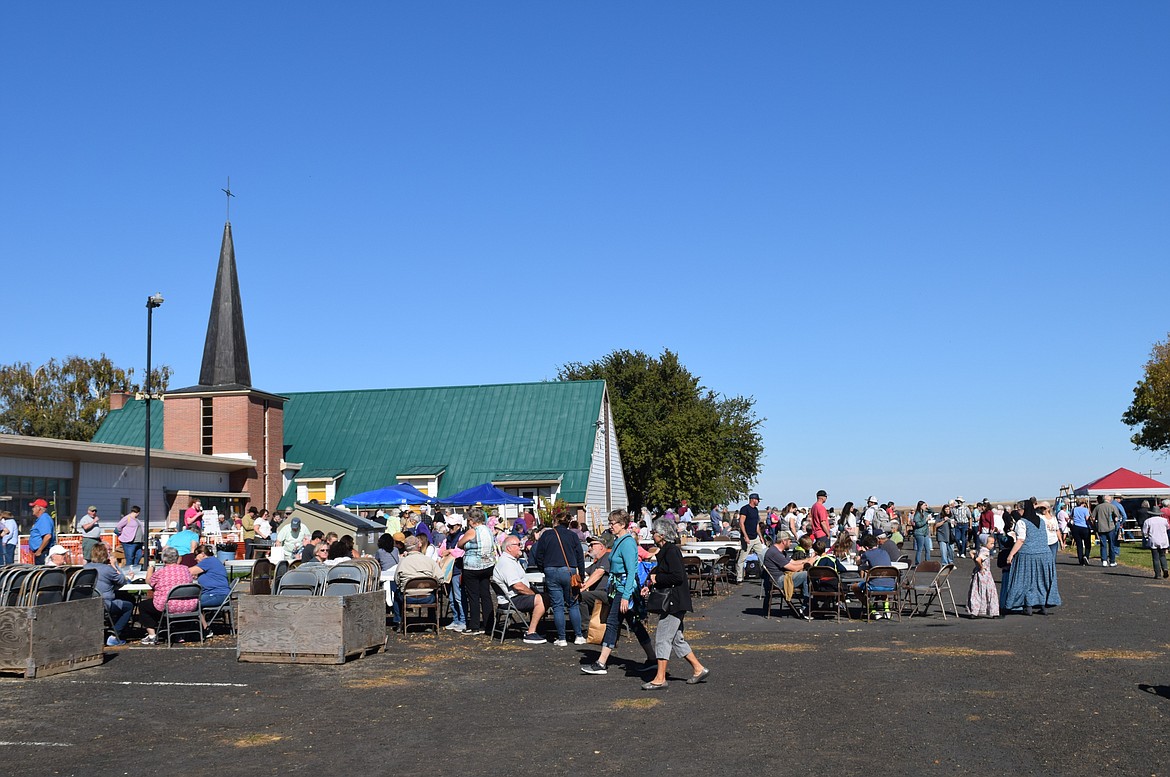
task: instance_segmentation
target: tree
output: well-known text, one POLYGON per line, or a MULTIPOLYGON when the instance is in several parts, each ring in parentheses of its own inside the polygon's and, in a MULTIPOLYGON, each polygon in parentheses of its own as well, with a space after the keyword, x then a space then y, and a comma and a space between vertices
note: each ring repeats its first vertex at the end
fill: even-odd
MULTIPOLYGON (((53 358, 34 370, 29 363, 16 363, 0 367, 0 431, 12 434, 84 441, 91 440, 108 412, 110 394, 114 391, 136 393, 142 388, 131 380, 135 371, 117 367, 103 354, 96 359, 70 355, 60 362, 53 358)), ((153 370, 152 389, 155 393, 164 392, 172 372, 171 368, 165 365, 153 370)))
POLYGON ((1127 426, 1141 428, 1130 438, 1135 446, 1163 453, 1170 452, 1170 335, 1166 341, 1156 343, 1144 368, 1144 376, 1133 389, 1134 397, 1132 403, 1122 416, 1122 420, 1127 426))
POLYGON ((679 362, 677 354, 666 348, 660 357, 654 358, 640 351, 619 350, 588 364, 573 362, 558 368, 558 380, 603 379, 607 382, 624 474, 630 494, 631 508, 639 509, 644 505, 670 506, 685 498, 695 505, 724 504, 745 494, 759 472, 763 447, 759 429, 764 420, 754 415, 754 397, 724 397, 707 388, 679 362))

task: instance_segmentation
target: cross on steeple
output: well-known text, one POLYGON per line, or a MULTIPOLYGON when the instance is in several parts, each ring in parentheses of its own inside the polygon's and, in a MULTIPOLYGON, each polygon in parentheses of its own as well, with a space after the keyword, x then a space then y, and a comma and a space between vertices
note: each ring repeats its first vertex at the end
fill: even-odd
POLYGON ((230 199, 235 196, 230 189, 230 175, 227 179, 227 188, 220 189, 226 194, 226 205, 225 212, 226 220, 230 222, 230 199))

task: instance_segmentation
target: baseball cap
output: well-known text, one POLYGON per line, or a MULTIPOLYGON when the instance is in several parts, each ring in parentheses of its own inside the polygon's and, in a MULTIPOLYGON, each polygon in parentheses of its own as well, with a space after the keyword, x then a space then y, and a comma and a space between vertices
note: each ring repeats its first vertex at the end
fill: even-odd
POLYGON ((296 529, 300 528, 301 524, 301 519, 298 517, 293 517, 290 524, 291 528, 296 529))
POLYGON ((37 499, 32 502, 28 503, 30 507, 37 506, 44 508, 48 507, 47 501, 43 499, 37 499))
POLYGON ((826 491, 822 489, 823 490, 818 490, 817 494, 816 495, 817 497, 821 497, 823 496, 827 497, 828 495, 826 491))
POLYGON ((59 544, 56 544, 51 547, 48 552, 48 555, 53 555, 58 554, 67 555, 68 551, 65 547, 59 544))

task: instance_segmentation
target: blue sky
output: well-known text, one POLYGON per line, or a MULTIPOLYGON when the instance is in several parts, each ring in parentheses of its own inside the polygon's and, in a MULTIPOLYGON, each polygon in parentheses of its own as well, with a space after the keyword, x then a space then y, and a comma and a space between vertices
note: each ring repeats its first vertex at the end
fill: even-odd
POLYGON ((673 350, 707 385, 722 393, 753 395, 764 424, 766 455, 759 487, 766 503, 809 502, 824 487, 835 505, 871 494, 899 501, 1051 494, 1123 466, 1170 475, 1170 462, 1133 451, 1121 418, 1152 344, 1168 334, 1165 295, 1170 237, 1170 5, 1163 3, 351 3, 74 4, 7 4, 0 12, 0 55, 7 75, 0 244, 11 306, 3 363, 102 353, 142 371, 145 297, 160 290, 168 300, 155 316, 154 360, 174 367, 174 387, 196 383, 230 176, 233 226, 255 385, 273 391, 542 380, 566 362, 594 360, 614 349, 673 350))

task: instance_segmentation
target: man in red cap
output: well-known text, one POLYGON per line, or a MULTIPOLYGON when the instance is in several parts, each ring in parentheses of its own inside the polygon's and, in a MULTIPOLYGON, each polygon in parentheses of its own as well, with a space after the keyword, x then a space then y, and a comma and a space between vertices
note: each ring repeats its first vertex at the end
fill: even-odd
POLYGON ((29 549, 36 565, 45 565, 48 549, 56 543, 56 535, 54 521, 47 509, 48 505, 47 501, 43 499, 36 499, 29 505, 36 520, 29 534, 29 549))

